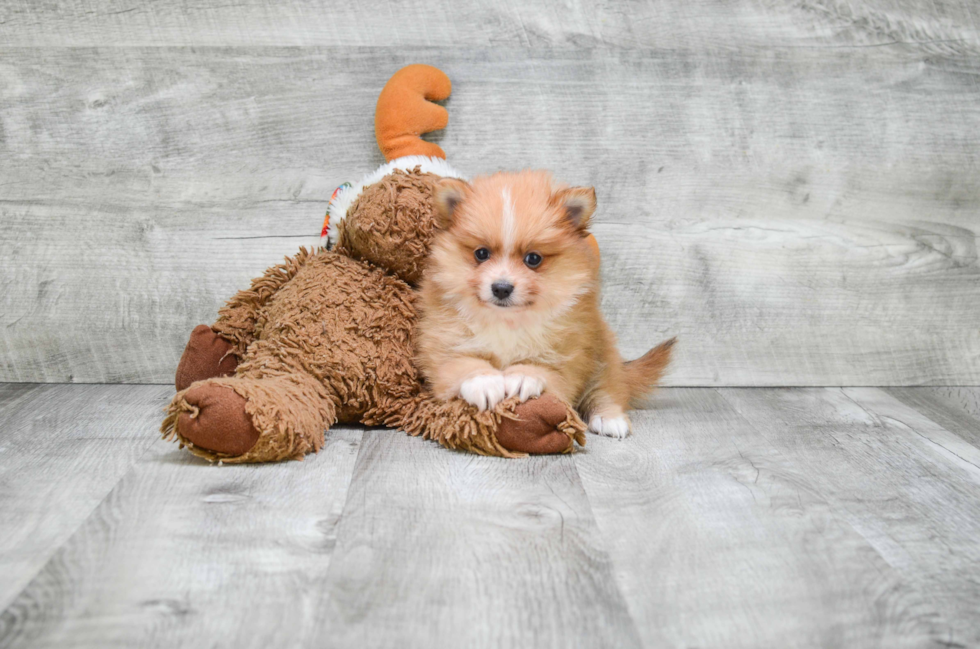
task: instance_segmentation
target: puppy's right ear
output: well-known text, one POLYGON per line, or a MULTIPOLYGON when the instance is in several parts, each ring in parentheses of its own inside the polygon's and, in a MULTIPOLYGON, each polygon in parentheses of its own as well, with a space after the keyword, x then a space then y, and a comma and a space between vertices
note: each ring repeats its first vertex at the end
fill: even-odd
POLYGON ((437 182, 434 195, 434 200, 436 215, 436 224, 441 229, 447 229, 451 226, 456 210, 470 189, 468 182, 455 178, 443 178, 437 182))
POLYGON ((564 210, 567 221, 576 229, 582 232, 586 232, 597 206, 595 189, 591 187, 572 187, 561 189, 553 195, 552 201, 558 204, 564 210))

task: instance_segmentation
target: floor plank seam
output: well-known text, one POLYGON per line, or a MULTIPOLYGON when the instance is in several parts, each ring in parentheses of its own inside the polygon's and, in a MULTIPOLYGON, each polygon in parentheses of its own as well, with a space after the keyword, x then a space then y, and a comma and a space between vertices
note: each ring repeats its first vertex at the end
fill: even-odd
POLYGON ((158 440, 155 436, 151 436, 146 440, 144 449, 133 461, 129 469, 122 474, 105 494, 102 499, 93 504, 80 520, 61 544, 50 551, 36 570, 25 581, 24 587, 20 590, 7 602, 0 604, 0 612, 5 612, 18 601, 25 592, 29 590, 39 575, 45 571, 52 560, 65 548, 69 546, 71 542, 89 522, 93 514, 98 511, 120 486, 126 478, 135 471, 138 464, 151 450, 158 440))

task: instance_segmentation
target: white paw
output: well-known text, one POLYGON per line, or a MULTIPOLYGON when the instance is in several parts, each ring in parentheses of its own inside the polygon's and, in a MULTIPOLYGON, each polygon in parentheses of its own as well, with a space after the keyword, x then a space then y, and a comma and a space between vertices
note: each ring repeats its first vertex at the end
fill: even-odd
POLYGON ((505 398, 506 392, 503 374, 491 374, 479 375, 466 380, 461 384, 459 394, 464 400, 481 410, 492 409, 505 398))
POLYGON ((623 439, 630 433, 630 427, 626 416, 608 417, 604 417, 599 415, 595 415, 590 419, 589 426, 589 430, 594 433, 618 439, 623 439))
POLYGON ((538 377, 516 374, 509 374, 504 376, 506 396, 511 397, 517 395, 522 403, 533 397, 540 396, 544 389, 545 385, 544 381, 538 377))

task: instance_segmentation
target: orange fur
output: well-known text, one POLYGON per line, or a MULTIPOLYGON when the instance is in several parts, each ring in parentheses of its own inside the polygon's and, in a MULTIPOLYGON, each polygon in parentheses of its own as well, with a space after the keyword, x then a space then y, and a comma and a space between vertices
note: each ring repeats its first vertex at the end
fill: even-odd
POLYGON ((628 390, 632 403, 647 395, 650 391, 661 379, 671 358, 672 349, 677 339, 673 337, 650 350, 641 357, 632 361, 626 362, 624 368, 625 380, 628 386, 628 390))
POLYGON ((523 171, 476 178, 471 184, 452 179, 442 180, 435 196, 441 230, 434 239, 429 263, 421 285, 421 314, 418 338, 418 362, 436 397, 448 399, 465 394, 464 385, 475 377, 484 377, 484 387, 501 377, 516 386, 523 376, 531 393, 537 385, 575 405, 584 416, 622 417, 630 402, 648 392, 668 362, 670 343, 663 344, 636 361, 624 365, 613 335, 599 309, 599 264, 589 241, 588 224, 595 207, 595 190, 555 185, 547 171, 523 171), (491 286, 497 282, 513 285, 512 295, 495 300, 491 286), (540 265, 532 269, 523 260, 532 251, 542 256, 540 265), (489 258, 480 262, 473 254, 478 248, 488 248, 489 258))

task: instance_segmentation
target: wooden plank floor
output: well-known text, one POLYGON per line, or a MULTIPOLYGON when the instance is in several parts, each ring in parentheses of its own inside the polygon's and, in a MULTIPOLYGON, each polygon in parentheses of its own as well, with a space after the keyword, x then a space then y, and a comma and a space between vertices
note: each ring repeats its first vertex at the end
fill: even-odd
POLYGON ((254 466, 211 466, 155 438, 155 427, 170 389, 164 386, 0 384, 0 647, 275 646, 405 647, 862 646, 977 646, 980 634, 980 388, 665 389, 653 400, 654 409, 635 413, 636 434, 623 442, 590 437, 587 449, 574 455, 511 461, 460 454, 390 431, 339 428, 330 432, 325 450, 304 462, 254 466))

